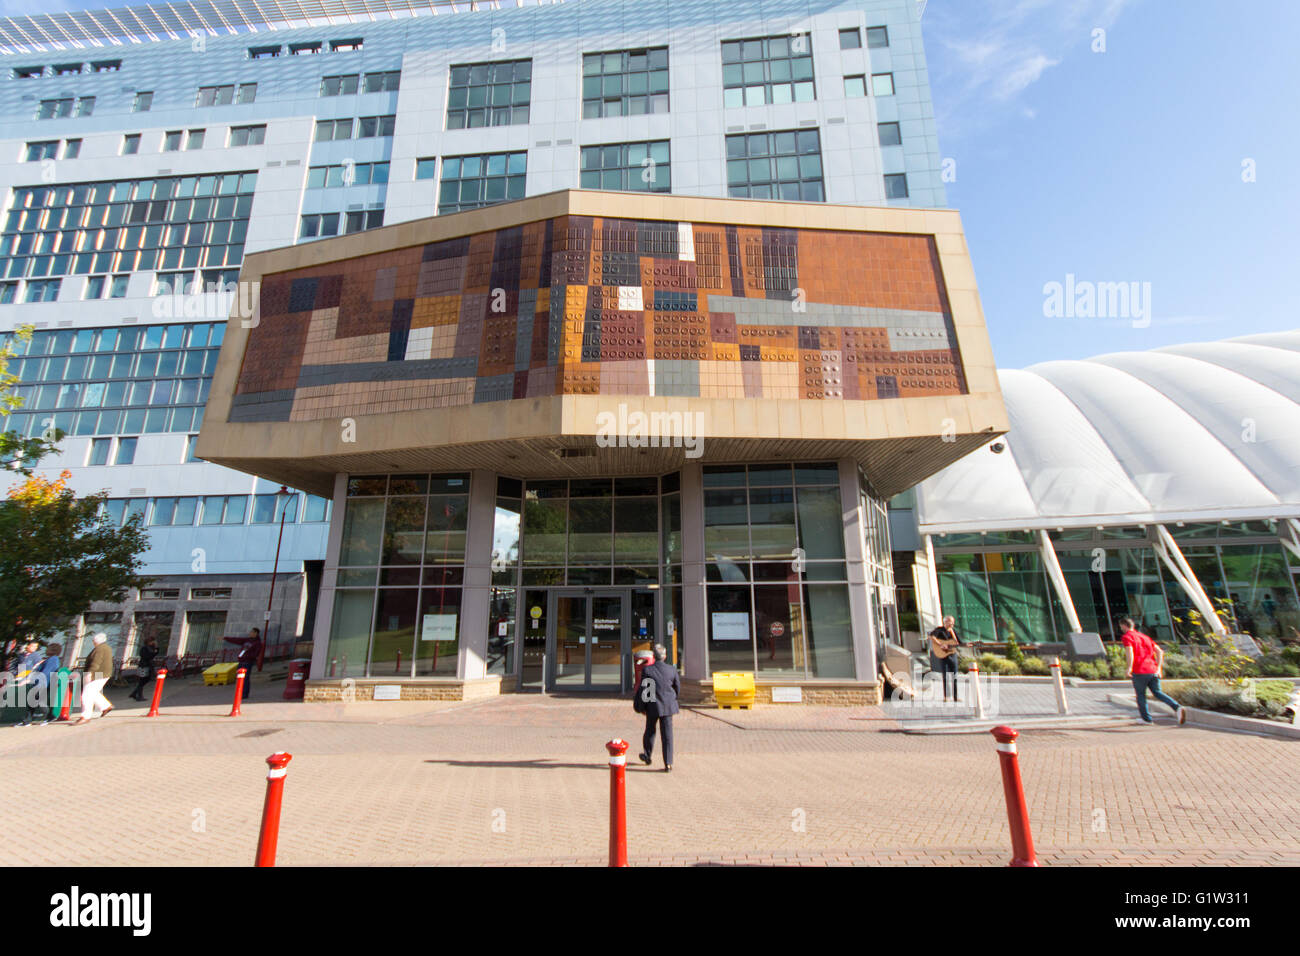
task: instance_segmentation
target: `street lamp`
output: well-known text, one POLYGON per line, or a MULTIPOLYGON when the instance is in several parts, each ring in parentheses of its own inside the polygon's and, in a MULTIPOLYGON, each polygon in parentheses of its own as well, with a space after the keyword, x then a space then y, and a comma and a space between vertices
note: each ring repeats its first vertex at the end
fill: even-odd
POLYGON ((259 673, 262 668, 269 636, 273 601, 285 520, 287 512, 289 500, 292 494, 284 484, 276 494, 277 504, 280 508, 279 531, 271 581, 267 607, 264 618, 262 647, 259 656, 258 667, 259 673))

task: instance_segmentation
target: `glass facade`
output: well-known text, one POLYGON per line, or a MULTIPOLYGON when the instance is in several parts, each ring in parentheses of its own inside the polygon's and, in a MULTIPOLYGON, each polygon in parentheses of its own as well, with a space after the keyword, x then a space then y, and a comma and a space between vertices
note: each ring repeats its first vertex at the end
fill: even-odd
POLYGON ((583 118, 664 113, 669 112, 669 55, 667 46, 657 48, 584 54, 582 68, 583 118))

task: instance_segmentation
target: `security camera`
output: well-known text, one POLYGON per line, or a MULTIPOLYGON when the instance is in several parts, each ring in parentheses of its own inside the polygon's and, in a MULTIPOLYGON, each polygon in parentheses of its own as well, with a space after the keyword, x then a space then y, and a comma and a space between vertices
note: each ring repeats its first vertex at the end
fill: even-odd
POLYGON ((1000 454, 1004 451, 1006 446, 1003 442, 995 442, 990 447, 991 451, 996 454, 1000 454))

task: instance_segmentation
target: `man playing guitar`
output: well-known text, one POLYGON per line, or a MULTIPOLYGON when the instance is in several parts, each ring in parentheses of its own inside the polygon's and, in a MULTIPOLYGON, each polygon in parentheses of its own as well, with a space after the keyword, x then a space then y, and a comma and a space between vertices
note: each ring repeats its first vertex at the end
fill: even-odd
POLYGON ((945 703, 949 698, 949 674, 952 682, 952 700, 957 702, 957 649, 962 643, 954 631, 955 619, 951 616, 946 616, 941 626, 933 630, 929 635, 931 670, 942 673, 945 703))

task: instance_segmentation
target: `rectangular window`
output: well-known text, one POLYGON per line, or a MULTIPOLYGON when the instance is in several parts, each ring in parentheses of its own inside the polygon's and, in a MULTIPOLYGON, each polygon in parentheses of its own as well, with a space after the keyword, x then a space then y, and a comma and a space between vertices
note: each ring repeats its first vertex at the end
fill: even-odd
POLYGON ((161 295, 182 294, 189 291, 188 286, 193 274, 187 272, 158 272, 155 278, 153 295, 161 295))
POLYGON ((44 66, 33 66, 31 67, 18 67, 13 69, 12 75, 14 79, 25 79, 38 78, 44 76, 44 66))
POLYGON ((884 48, 889 46, 888 29, 884 26, 867 27, 867 44, 868 48, 884 48))
POLYGON ((436 178, 436 170, 437 162, 435 157, 417 159, 416 164, 416 172, 415 176, 416 180, 426 180, 436 178))
POLYGON ((64 140, 64 159, 74 159, 78 157, 82 143, 80 138, 64 140))
POLYGON ((323 46, 321 42, 311 42, 293 43, 289 44, 289 54, 292 56, 297 56, 317 54, 323 52, 323 46))
POLYGON ((905 174, 888 174, 884 176, 885 194, 887 199, 903 199, 908 197, 908 192, 907 179, 905 174))
POLYGON ((61 279, 51 280, 28 280, 24 300, 29 303, 38 302, 49 302, 56 301, 61 284, 61 279))
POLYGON ((87 280, 84 297, 86 299, 98 299, 102 297, 105 286, 105 277, 101 275, 97 276, 90 276, 87 280))
POLYGON ((303 519, 304 523, 318 523, 328 520, 328 511, 330 503, 328 499, 308 494, 305 506, 303 519))
POLYGON ((141 134, 126 134, 123 139, 121 155, 133 155, 138 154, 141 140, 141 134))
POLYGON ((901 145, 901 137, 900 126, 898 122, 884 122, 878 124, 878 130, 879 144, 882 146, 890 146, 901 145))
POLYGON ((296 493, 285 496, 273 493, 254 495, 250 524, 271 524, 278 523, 282 516, 287 525, 297 521, 298 497, 296 493))
POLYGON ((450 80, 446 129, 457 129, 526 124, 529 120, 531 89, 531 59, 454 65, 450 69, 450 80))
POLYGON ((57 154, 60 140, 32 142, 27 143, 25 157, 25 161, 31 162, 57 158, 57 154))
POLYGON ((87 462, 87 466, 102 466, 107 464, 109 456, 112 440, 111 438, 94 438, 91 442, 87 462))
POLYGON ((583 118, 666 113, 670 110, 668 47, 650 48, 583 54, 583 118))
POLYGON ((88 117, 92 115, 95 106, 96 98, 92 96, 78 98, 76 114, 79 117, 88 117))
POLYGON ((727 41, 722 43, 724 106, 728 108, 769 104, 813 101, 815 94, 811 37, 807 33, 727 41))
POLYGON ((209 293, 234 291, 238 283, 239 269, 225 269, 223 270, 202 270, 201 275, 201 291, 209 293))
POLYGON ((46 119, 65 118, 71 116, 74 102, 72 98, 59 98, 40 101, 36 118, 42 120, 46 119))
POLYGON ((138 438, 134 437, 123 437, 118 439, 118 443, 116 453, 114 460, 114 465, 126 465, 133 464, 138 442, 138 438))
POLYGON ((57 64, 52 67, 53 76, 64 77, 82 74, 82 64, 77 63, 71 64, 57 64))
POLYGON ((202 515, 199 523, 204 525, 235 524, 243 524, 247 506, 247 496, 208 496, 203 499, 202 515))
POLYGON ((239 147, 253 145, 261 145, 265 143, 266 125, 257 125, 254 126, 231 127, 229 143, 230 147, 239 147))
POLYGON ((839 29, 839 44, 841 50, 858 49, 862 48, 862 40, 861 31, 857 28, 839 29))
POLYGON ((126 295, 129 279, 129 275, 114 275, 110 287, 109 298, 122 298, 126 295))
POLYGON ((400 71, 385 71, 365 74, 363 88, 363 92, 367 93, 384 92, 394 92, 400 89, 400 71))
POLYGON ((329 214, 319 214, 305 215, 301 217, 299 239, 333 236, 338 234, 339 214, 334 212, 329 214))
POLYGON ((350 95, 357 93, 359 78, 359 74, 348 74, 344 75, 324 76, 322 80, 320 95, 325 96, 350 95))
POLYGON ((669 140, 583 147, 581 151, 580 187, 593 189, 667 192, 671 190, 669 140))
POLYGON ((154 95, 152 91, 140 91, 135 94, 132 107, 132 112, 147 112, 151 110, 154 95))
POLYGON ((385 115, 381 116, 363 117, 359 119, 357 138, 385 137, 394 136, 396 115, 385 115))
POLYGON ((162 148, 163 152, 179 151, 181 147, 182 137, 182 131, 178 130, 165 132, 162 148))
POLYGON ((727 165, 729 195, 733 197, 809 201, 825 201, 819 135, 817 129, 781 132, 733 135, 726 137, 727 165))
POLYGON ((235 88, 233 84, 224 85, 200 87, 197 94, 195 107, 206 107, 229 105, 234 102, 235 88))
POLYGON ((279 45, 270 45, 266 46, 253 47, 248 49, 248 58, 251 60, 257 60, 275 58, 280 56, 283 48, 279 45))
POLYGON ((526 166, 526 152, 513 152, 444 158, 439 195, 439 214, 482 207, 506 200, 522 198, 525 194, 526 166))
POLYGON ((189 150, 201 149, 204 142, 206 132, 205 128, 204 129, 189 130, 185 148, 189 150))
POLYGON ((101 73, 116 72, 120 70, 122 64, 121 60, 107 60, 103 61, 95 61, 91 63, 91 73, 101 73))
POLYGON ((332 120, 321 120, 316 123, 315 138, 316 142, 348 139, 352 137, 354 119, 348 118, 332 120))
POLYGON ((330 48, 331 52, 357 52, 363 49, 363 38, 352 38, 354 39, 334 40, 330 42, 330 48))
POLYGON ((383 209, 364 211, 357 211, 347 212, 345 219, 345 233, 352 233, 382 226, 384 213, 383 209))
POLYGON ((851 75, 844 77, 844 92, 846 97, 853 98, 860 98, 867 96, 866 79, 865 75, 851 75))
POLYGON ((247 104, 255 102, 257 91, 257 83, 244 83, 239 85, 235 102, 239 104, 247 104))
POLYGON ((873 96, 888 96, 893 95, 895 90, 892 73, 882 73, 880 74, 873 74, 871 78, 871 91, 873 96))
POLYGON ((189 435, 187 439, 186 449, 184 454, 183 463, 190 463, 199 462, 203 460, 196 456, 196 451, 198 435, 189 435))
POLYGON ((15 300, 18 287, 18 282, 11 281, 0 284, 0 304, 12 304, 15 300))

